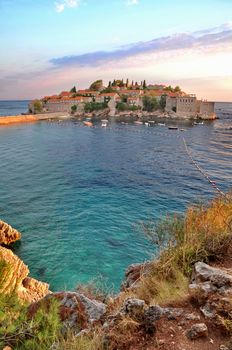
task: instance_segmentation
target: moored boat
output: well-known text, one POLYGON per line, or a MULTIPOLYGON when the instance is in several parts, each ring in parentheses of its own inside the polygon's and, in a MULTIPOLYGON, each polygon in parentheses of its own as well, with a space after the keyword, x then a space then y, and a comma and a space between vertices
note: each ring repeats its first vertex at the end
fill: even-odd
POLYGON ((93 126, 92 122, 88 121, 83 121, 83 123, 85 126, 92 127, 93 126))
POLYGON ((178 130, 178 127, 174 126, 169 126, 168 129, 171 130, 178 130))

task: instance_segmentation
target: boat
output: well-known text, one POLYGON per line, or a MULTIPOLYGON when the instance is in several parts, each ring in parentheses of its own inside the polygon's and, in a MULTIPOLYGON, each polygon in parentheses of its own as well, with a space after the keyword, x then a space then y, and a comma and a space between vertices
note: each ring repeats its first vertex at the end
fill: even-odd
POLYGON ((92 122, 88 121, 83 121, 83 123, 84 125, 89 127, 93 127, 93 126, 92 122))
POLYGON ((166 124, 164 123, 157 123, 158 126, 166 126, 166 124))
POLYGON ((102 127, 107 127, 108 123, 108 120, 104 119, 100 121, 102 122, 101 128, 102 127))
POLYGON ((144 123, 145 126, 149 126, 149 123, 147 122, 144 123))
POLYGON ((171 130, 178 130, 178 127, 174 126, 169 126, 168 129, 171 130))
POLYGON ((134 124, 139 125, 143 125, 143 122, 139 121, 134 121, 134 124))
POLYGON ((182 128, 182 129, 179 130, 182 132, 186 131, 186 130, 182 128))
POLYGON ((203 120, 202 122, 194 122, 193 125, 204 125, 204 124, 203 120))

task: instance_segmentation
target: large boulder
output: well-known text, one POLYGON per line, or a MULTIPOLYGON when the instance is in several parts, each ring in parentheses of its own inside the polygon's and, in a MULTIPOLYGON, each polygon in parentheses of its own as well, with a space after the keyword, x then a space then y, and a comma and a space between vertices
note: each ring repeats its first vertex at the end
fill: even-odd
POLYGON ((16 241, 21 239, 21 233, 19 232, 3 221, 0 220, 0 244, 9 245, 15 242, 16 241))
POLYGON ((80 293, 74 292, 70 292, 62 291, 47 295, 47 296, 38 302, 30 305, 29 309, 29 313, 30 317, 33 317, 40 307, 45 304, 49 305, 53 300, 57 300, 59 303, 59 312, 63 327, 62 327, 64 332, 71 330, 77 333, 85 329, 87 329, 93 324, 103 319, 106 312, 106 305, 103 303, 93 299, 91 299, 80 293))
POLYGON ((0 246, 0 261, 1 265, 0 282, 0 293, 8 294, 15 293, 21 299, 25 301, 32 302, 39 300, 49 293, 49 285, 46 283, 38 281, 32 278, 28 277, 29 271, 28 267, 9 249, 0 246))
POLYGON ((189 286, 190 292, 194 294, 197 290, 201 292, 202 296, 207 297, 213 293, 218 293, 222 294, 229 291, 232 291, 232 270, 225 270, 217 268, 212 267, 202 262, 197 262, 194 266, 192 278, 191 283, 189 286))

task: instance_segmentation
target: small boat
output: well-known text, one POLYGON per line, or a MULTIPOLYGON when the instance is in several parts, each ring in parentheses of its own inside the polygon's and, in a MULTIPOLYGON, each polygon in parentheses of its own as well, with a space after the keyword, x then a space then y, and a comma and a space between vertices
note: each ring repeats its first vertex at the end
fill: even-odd
POLYGON ((158 126, 166 126, 166 124, 164 123, 157 123, 158 126))
POLYGON ((83 123, 84 125, 89 127, 93 127, 93 126, 92 122, 88 121, 83 121, 83 123))
POLYGON ((168 129, 171 130, 178 130, 178 127, 173 126, 169 126, 168 129))
POLYGON ((143 124, 148 127, 150 125, 148 124, 150 123, 146 122, 143 124))
POLYGON ((104 119, 100 121, 102 122, 101 128, 102 127, 107 127, 108 123, 108 120, 104 119))
POLYGON ((155 121, 148 121, 149 124, 155 124, 155 121))
POLYGON ((143 122, 139 121, 134 121, 134 124, 139 125, 143 125, 143 122))
POLYGON ((183 129, 183 128, 179 130, 182 132, 186 131, 186 129, 183 129))
POLYGON ((204 125, 204 124, 203 120, 202 122, 194 122, 193 125, 204 125))

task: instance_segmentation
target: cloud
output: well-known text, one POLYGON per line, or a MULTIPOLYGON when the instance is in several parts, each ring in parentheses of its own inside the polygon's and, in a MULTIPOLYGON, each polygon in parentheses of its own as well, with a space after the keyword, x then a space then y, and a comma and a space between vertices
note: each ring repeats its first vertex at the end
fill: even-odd
POLYGON ((128 6, 137 5, 139 4, 139 0, 127 0, 127 4, 128 6))
POLYGON ((66 7, 67 8, 74 8, 79 6, 81 0, 65 0, 62 2, 55 2, 55 6, 56 12, 60 13, 64 11, 66 7))
POLYGON ((51 59, 50 62, 56 67, 65 67, 69 65, 88 66, 100 66, 108 62, 113 62, 129 58, 135 56, 139 57, 139 55, 145 54, 164 53, 176 50, 191 49, 209 50, 209 48, 214 48, 226 43, 228 44, 232 44, 232 29, 229 25, 225 25, 216 28, 206 29, 205 31, 189 33, 182 33, 164 37, 156 38, 149 41, 139 42, 128 45, 122 46, 113 51, 100 51, 85 53, 77 55, 60 57, 51 59))

